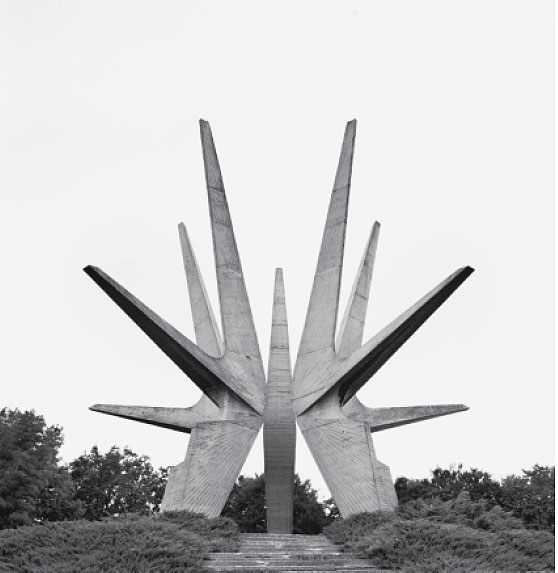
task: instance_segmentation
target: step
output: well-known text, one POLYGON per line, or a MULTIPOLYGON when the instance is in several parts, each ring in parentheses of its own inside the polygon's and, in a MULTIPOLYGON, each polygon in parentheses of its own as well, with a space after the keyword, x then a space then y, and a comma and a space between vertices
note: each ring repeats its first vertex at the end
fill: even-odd
POLYGON ((229 572, 247 571, 256 572, 271 572, 275 571, 283 573, 299 571, 315 571, 319 572, 342 571, 346 573, 355 572, 374 571, 379 572, 384 570, 376 569, 367 560, 359 559, 348 553, 343 553, 340 547, 334 544, 322 535, 252 534, 240 534, 240 540, 241 544, 240 551, 233 553, 211 553, 205 563, 207 570, 224 573, 229 572))

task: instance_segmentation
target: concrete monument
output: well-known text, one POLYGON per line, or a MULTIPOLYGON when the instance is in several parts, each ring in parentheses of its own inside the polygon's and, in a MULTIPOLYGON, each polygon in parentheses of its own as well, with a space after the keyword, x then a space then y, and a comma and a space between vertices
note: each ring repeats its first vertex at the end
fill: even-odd
POLYGON ((185 226, 178 225, 196 339, 196 345, 97 267, 88 266, 84 270, 153 341, 204 393, 199 402, 190 408, 131 406, 96 404, 92 410, 191 434, 185 460, 171 470, 162 505, 163 510, 183 509, 218 516, 263 423, 264 427, 264 458, 266 481, 267 525, 269 533, 292 533, 296 421, 344 517, 363 511, 390 510, 398 503, 388 467, 375 457, 371 433, 468 409, 462 404, 384 408, 367 408, 356 398, 357 392, 474 270, 469 267, 459 269, 362 346, 364 324, 380 225, 374 223, 337 337, 336 329, 356 127, 356 120, 347 124, 304 328, 294 370, 292 375, 282 270, 276 270, 267 384, 214 142, 208 122, 200 121, 201 136, 221 312, 222 338, 212 310, 185 226))

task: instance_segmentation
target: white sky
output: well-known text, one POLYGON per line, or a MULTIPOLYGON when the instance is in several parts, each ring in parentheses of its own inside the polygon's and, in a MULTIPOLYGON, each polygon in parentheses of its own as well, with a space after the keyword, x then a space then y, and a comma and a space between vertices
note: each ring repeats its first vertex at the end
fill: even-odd
MULTIPOLYGON (((368 406, 387 406, 465 402, 471 411, 375 434, 377 456, 391 467, 392 476, 427 477, 429 469, 459 462, 503 476, 537 464, 554 464, 554 219, 554 101, 553 4, 550 0, 273 2, 95 1, 3 1, 0 6, 0 237, 2 264, 1 405, 35 410, 66 433, 63 459, 68 462, 97 443, 104 450, 115 444, 150 456, 155 466, 179 463, 186 452, 187 435, 90 412, 91 403, 185 406, 194 404, 200 392, 80 270, 89 263, 100 266, 188 336, 193 336, 176 226, 182 220, 187 225, 215 307, 217 299, 198 125, 200 116, 212 123, 262 352, 267 363, 274 268, 284 267, 293 360, 298 346, 345 122, 356 116, 359 122, 346 246, 343 307, 373 220, 383 223, 366 329, 368 338, 459 266, 472 265, 477 271, 358 394, 368 406)), ((296 470, 327 495, 324 484, 300 435, 296 470)), ((263 472, 261 435, 242 472, 263 472)))

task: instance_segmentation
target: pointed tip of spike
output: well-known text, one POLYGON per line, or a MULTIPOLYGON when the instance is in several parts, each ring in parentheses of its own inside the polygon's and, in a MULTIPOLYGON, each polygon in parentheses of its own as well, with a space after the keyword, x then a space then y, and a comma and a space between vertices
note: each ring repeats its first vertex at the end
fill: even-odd
POLYGON ((379 221, 375 221, 373 225, 373 231, 378 231, 381 227, 381 223, 379 221))
POLYGON ((95 267, 91 265, 87 265, 82 269, 88 276, 92 276, 97 271, 97 267, 95 267))

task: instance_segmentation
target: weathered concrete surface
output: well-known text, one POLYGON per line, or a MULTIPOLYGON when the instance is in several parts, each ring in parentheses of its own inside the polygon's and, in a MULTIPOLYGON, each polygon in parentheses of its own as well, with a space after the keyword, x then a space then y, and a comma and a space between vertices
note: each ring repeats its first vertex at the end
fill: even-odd
POLYGON ((192 434, 184 461, 171 470, 162 509, 187 509, 211 516, 218 515, 265 418, 264 439, 269 531, 292 531, 292 492, 295 442, 294 415, 298 420, 303 434, 343 515, 394 507, 397 502, 388 467, 376 458, 370 433, 465 410, 462 404, 389 408, 368 408, 361 404, 355 394, 473 272, 469 266, 458 270, 362 346, 364 324, 380 226, 374 223, 339 331, 335 340, 356 128, 356 120, 347 123, 303 332, 292 381, 282 273, 276 275, 269 378, 267 386, 220 168, 209 124, 202 120, 200 126, 223 331, 221 337, 185 226, 181 223, 179 230, 197 344, 193 343, 100 269, 88 266, 84 270, 205 394, 191 408, 169 408, 96 404, 92 410, 192 434))
POLYGON ((179 225, 179 232, 197 345, 189 340, 101 270, 89 266, 84 270, 180 368, 204 393, 198 403, 189 408, 155 408, 140 406, 94 405, 93 410, 183 432, 191 432, 186 459, 171 470, 162 504, 162 510, 189 510, 203 513, 210 517, 219 515, 262 424, 265 378, 257 339, 217 157, 209 125, 201 120, 200 126, 215 256, 224 338, 220 334, 185 226, 179 225))
POLYGON ((332 194, 305 324, 294 373, 294 407, 302 433, 343 516, 347 516, 364 511, 389 510, 397 506, 395 491, 388 467, 377 459, 373 446, 371 432, 465 410, 464 405, 453 405, 372 409, 360 404, 355 394, 439 307, 472 272, 470 267, 459 269, 364 345, 362 339, 380 226, 375 222, 367 243, 335 344, 333 342, 339 304, 339 296, 356 124, 350 121, 346 130, 334 187, 332 194))
POLYGON ((266 485, 267 533, 292 533, 293 525, 293 497, 296 436, 296 424, 292 401, 292 375, 289 346, 288 327, 282 269, 276 269, 271 337, 264 417, 264 468, 266 485))

